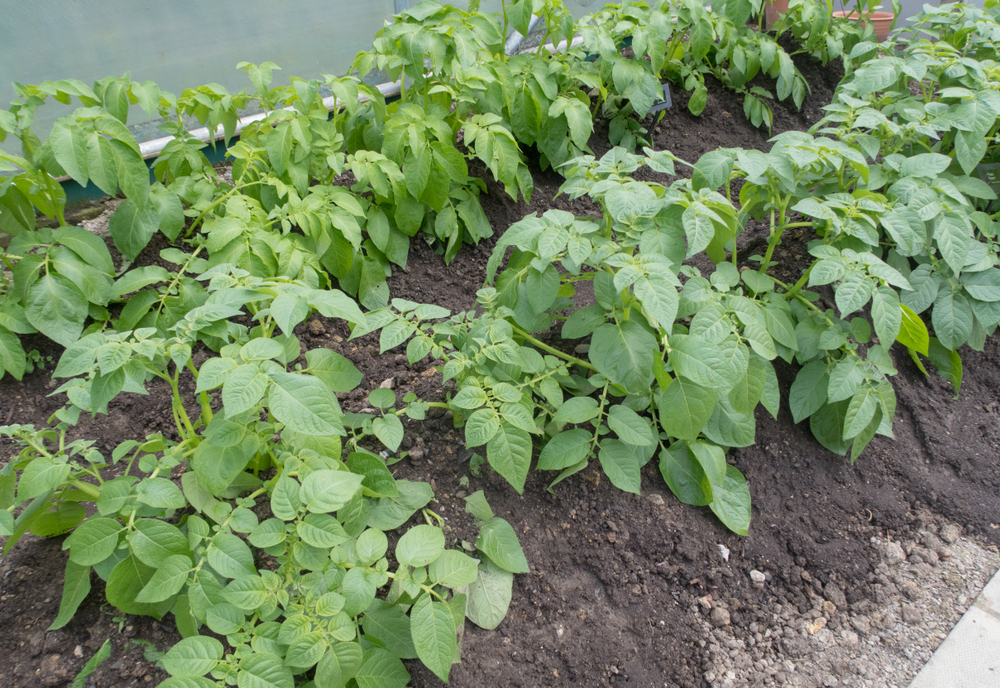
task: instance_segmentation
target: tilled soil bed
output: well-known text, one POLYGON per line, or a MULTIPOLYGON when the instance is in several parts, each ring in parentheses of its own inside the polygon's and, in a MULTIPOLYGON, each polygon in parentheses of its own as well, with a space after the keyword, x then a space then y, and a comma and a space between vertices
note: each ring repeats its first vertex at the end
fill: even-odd
MULTIPOLYGON (((430 481, 454 537, 470 539, 474 532, 462 498, 482 488, 496 513, 512 523, 521 539, 532 573, 516 577, 510 614, 495 632, 466 626, 463 662, 452 670, 452 686, 769 686, 903 686, 996 568, 1000 529, 1000 344, 994 337, 981 353, 963 350, 965 376, 958 399, 948 382, 921 374, 905 354, 895 350, 897 405, 894 440, 877 437, 854 466, 819 446, 805 424, 794 425, 786 406, 777 420, 759 411, 755 446, 731 452, 729 459, 746 475, 753 499, 753 521, 748 538, 727 532, 707 509, 684 506, 669 492, 653 461, 644 470, 641 497, 617 491, 594 466, 548 491, 548 474, 531 473, 522 497, 488 468, 473 476, 462 432, 440 408, 423 422, 406 421, 408 458, 392 467, 400 478, 430 481)), ((114 653, 84 685, 98 688, 155 685, 166 676, 142 655, 149 642, 162 651, 179 639, 171 619, 123 618, 102 602, 104 590, 99 578, 76 618, 61 631, 45 633, 58 608, 65 562, 61 538, 42 540, 28 535, 0 564, 0 687, 64 686, 109 637, 114 653)), ((768 149, 767 134, 746 122, 738 98, 712 83, 708 104, 700 118, 686 112, 687 93, 674 92, 674 105, 652 132, 655 146, 690 161, 719 146, 768 149)), ((425 400, 442 401, 447 390, 427 361, 411 368, 399 350, 379 356, 376 336, 348 342, 344 323, 315 318, 299 334, 306 348, 328 347, 350 358, 366 376, 359 388, 340 399, 346 411, 362 412, 368 392, 392 377, 398 393, 415 392, 425 400)), ((494 241, 464 248, 449 267, 417 238, 407 266, 388 281, 392 295, 462 311, 473 307, 494 241)), ((151 385, 151 396, 123 395, 111 404, 110 415, 82 421, 73 434, 93 440, 107 455, 120 441, 172 430, 169 388, 151 385)), ((497 237, 524 215, 556 207, 587 215, 596 209, 587 200, 553 199, 561 179, 535 168, 535 194, 530 204, 512 202, 493 182, 483 204, 497 237)), ((19 381, 0 382, 0 422, 42 424, 63 401, 47 396, 54 387, 50 366, 19 381)), ((818 119, 842 73, 838 67, 798 61, 812 89, 802 110, 776 103, 774 132, 807 128, 818 119)), ((776 257, 797 271, 810 236, 800 236, 781 246, 776 257)), ((766 238, 766 229, 753 224, 740 239, 742 255, 766 238)), ((57 360, 62 350, 45 339, 28 337, 25 345, 57 360)), ((418 662, 408 662, 415 686, 440 685, 418 662)), ((606 127, 599 124, 590 144, 598 156, 608 149, 606 127)), ((784 399, 796 369, 776 366, 784 399)), ((151 262, 162 245, 151 245, 139 261, 151 262)), ((11 456, 11 444, 0 444, 0 466, 11 456)))

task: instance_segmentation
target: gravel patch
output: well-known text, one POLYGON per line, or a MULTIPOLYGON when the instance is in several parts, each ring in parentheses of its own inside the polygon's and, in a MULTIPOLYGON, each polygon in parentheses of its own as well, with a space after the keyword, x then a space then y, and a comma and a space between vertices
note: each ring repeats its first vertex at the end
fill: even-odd
MULTIPOLYGON (((890 541, 872 537, 870 545, 883 559, 876 569, 875 599, 848 603, 841 588, 831 584, 810 594, 810 608, 805 614, 793 605, 770 604, 770 623, 751 623, 747 629, 728 626, 730 613, 725 602, 702 598, 690 610, 705 639, 701 642, 705 683, 713 688, 750 688, 778 686, 797 688, 906 688, 1000 567, 1000 554, 995 546, 984 547, 962 535, 959 526, 927 524, 919 533, 919 540, 890 541)), ((750 580, 759 585, 760 575, 752 575, 750 580)))

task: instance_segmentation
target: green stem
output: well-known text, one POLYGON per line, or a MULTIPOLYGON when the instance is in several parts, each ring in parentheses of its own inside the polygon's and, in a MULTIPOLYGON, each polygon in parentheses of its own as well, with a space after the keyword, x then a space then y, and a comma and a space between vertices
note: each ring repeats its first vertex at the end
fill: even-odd
POLYGON ((590 363, 569 355, 544 343, 533 337, 518 326, 513 326, 514 331, 527 342, 542 350, 562 358, 570 362, 595 372, 599 371, 590 363))
POLYGON ((96 499, 99 497, 99 491, 98 486, 78 480, 73 479, 69 481, 69 484, 90 496, 96 499))
POLYGON ((786 295, 786 300, 794 297, 807 282, 811 272, 816 263, 813 263, 803 274, 797 282, 788 291, 786 295))
POLYGON ((245 188, 252 185, 264 183, 262 179, 241 184, 236 184, 231 189, 214 201, 192 222, 191 226, 185 234, 185 238, 189 238, 198 226, 208 214, 235 194, 245 188))

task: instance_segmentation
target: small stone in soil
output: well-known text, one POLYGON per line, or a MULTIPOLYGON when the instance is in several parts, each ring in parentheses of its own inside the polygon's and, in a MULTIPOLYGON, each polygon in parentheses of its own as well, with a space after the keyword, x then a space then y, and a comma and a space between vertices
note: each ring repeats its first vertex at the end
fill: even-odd
POLYGON ((885 545, 883 549, 883 556, 887 564, 892 565, 902 563, 906 558, 905 553, 900 545, 896 542, 890 542, 885 545))
POLYGON ((730 612, 726 609, 720 607, 716 607, 712 609, 710 616, 710 621, 714 626, 719 627, 728 626, 730 623, 730 612))

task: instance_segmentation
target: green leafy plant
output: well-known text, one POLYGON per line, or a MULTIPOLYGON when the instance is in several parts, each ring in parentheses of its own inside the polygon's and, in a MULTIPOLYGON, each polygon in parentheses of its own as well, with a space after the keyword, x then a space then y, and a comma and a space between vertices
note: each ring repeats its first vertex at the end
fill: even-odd
MULTIPOLYGON (((88 334, 66 350, 54 375, 73 378, 59 389, 70 398, 51 430, 17 425, 0 429, 22 449, 0 472, 0 535, 6 536, 5 553, 27 532, 47 537, 71 531, 64 594, 54 629, 67 624, 89 592, 91 568, 106 582, 107 601, 125 613, 160 617, 172 612, 183 639, 159 659, 171 678, 164 685, 204 681, 204 675, 237 683, 267 679, 276 685, 294 686, 294 677, 313 670, 320 685, 343 685, 354 676, 376 685, 405 685, 409 677, 400 660, 418 657, 444 681, 460 655, 460 632, 466 616, 492 629, 506 614, 512 575, 528 569, 512 527, 500 518, 484 518, 474 557, 447 549, 439 518, 425 509, 428 524, 411 527, 395 547, 396 571, 389 571, 387 531, 398 528, 433 499, 428 485, 395 480, 380 457, 358 447, 343 459, 344 416, 334 394, 355 388, 362 376, 350 362, 327 349, 307 352, 307 369, 289 372, 286 367, 299 356, 299 344, 290 331, 319 299, 335 299, 335 293, 258 281, 230 268, 209 274, 212 303, 190 311, 165 340, 152 328, 133 332, 88 334), (171 387, 177 441, 158 435, 117 445, 109 461, 87 441, 65 439, 81 411, 101 413, 120 392, 144 393, 148 377, 160 377, 171 387), (225 342, 221 355, 194 366, 191 344, 205 331, 225 342), (181 394, 179 380, 185 370, 195 378, 198 414, 181 394), (232 322, 246 303, 260 324, 250 331, 232 322), (257 568, 252 547, 274 557, 275 569, 257 568), (198 634, 202 626, 226 638, 232 651, 226 655, 219 640, 198 634), (262 499, 273 516, 261 522, 254 510, 262 499), (208 393, 220 388, 221 408, 214 408, 208 393), (375 594, 392 580, 386 599, 375 594), (87 502, 96 503, 96 513, 88 518, 87 502), (271 338, 280 326, 287 334, 271 338)), ((395 423, 372 424, 371 433, 397 448, 403 428, 394 414, 395 423)), ((341 293, 343 313, 364 326, 366 318, 341 293)), ((478 515, 490 508, 480 498, 478 515)))

